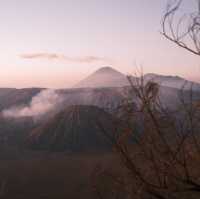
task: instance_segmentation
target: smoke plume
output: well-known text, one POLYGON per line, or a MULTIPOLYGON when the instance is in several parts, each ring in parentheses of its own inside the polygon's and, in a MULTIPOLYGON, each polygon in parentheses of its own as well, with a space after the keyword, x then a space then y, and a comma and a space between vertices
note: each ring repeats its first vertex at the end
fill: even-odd
POLYGON ((62 96, 59 94, 54 90, 49 89, 45 89, 35 96, 32 99, 29 105, 27 106, 20 106, 12 107, 3 111, 2 112, 3 116, 6 117, 12 117, 16 118, 21 117, 36 117, 41 116, 56 108, 62 101, 62 96))

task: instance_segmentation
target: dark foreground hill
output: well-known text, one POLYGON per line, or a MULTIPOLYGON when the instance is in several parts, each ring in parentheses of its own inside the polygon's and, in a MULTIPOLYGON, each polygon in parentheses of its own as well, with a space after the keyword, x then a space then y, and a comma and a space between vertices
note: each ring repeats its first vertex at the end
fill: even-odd
POLYGON ((42 154, 42 152, 38 152, 37 157, 33 156, 33 154, 27 154, 27 158, 20 158, 16 160, 4 160, 0 159, 0 187, 1 189, 0 194, 2 199, 81 199, 79 198, 88 199, 99 199, 98 194, 94 193, 93 183, 94 184, 92 176, 97 165, 101 165, 107 167, 119 166, 119 162, 115 156, 111 153, 84 153, 75 155, 71 155, 64 153, 54 153, 42 154))
POLYGON ((99 108, 94 106, 86 106, 78 105, 76 106, 70 106, 65 109, 46 121, 39 127, 33 130, 30 134, 28 141, 29 146, 33 149, 63 151, 63 150, 70 151, 85 151, 93 149, 95 150, 104 149, 109 149, 112 145, 108 137, 112 137, 116 136, 116 126, 117 122, 110 114, 99 108))
POLYGON ((12 118, 4 118, 1 114, 0 117, 0 146, 5 145, 17 145, 22 144, 23 141, 27 135, 30 130, 33 129, 36 124, 35 123, 31 117, 12 118))

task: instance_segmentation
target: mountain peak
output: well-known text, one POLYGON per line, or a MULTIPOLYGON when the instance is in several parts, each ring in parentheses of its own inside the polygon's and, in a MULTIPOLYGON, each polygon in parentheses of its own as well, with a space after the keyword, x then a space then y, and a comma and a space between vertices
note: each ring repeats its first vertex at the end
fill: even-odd
POLYGON ((107 66, 99 69, 90 75, 86 78, 79 82, 75 87, 83 87, 81 88, 88 87, 120 87, 128 85, 128 81, 125 75, 111 67, 107 66))
POLYGON ((106 67, 102 67, 95 72, 96 73, 97 73, 100 74, 98 73, 104 74, 115 73, 122 74, 122 73, 109 66, 104 66, 106 67))

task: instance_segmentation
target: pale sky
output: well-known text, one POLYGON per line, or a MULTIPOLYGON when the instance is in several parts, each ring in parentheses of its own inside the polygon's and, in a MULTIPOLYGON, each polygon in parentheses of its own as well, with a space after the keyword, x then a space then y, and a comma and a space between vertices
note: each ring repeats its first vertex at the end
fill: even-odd
MULTIPOLYGON (((160 33, 161 27, 160 23, 166 4, 167 0, 0 0, 0 87, 50 87, 55 88, 72 86, 80 80, 102 66, 111 66, 124 73, 134 73, 136 70, 136 64, 142 67, 145 73, 151 72, 152 73, 179 75, 191 79, 200 80, 200 64, 198 56, 192 55, 186 51, 179 48, 165 39, 160 33)), ((186 0, 185 9, 191 9, 195 8, 196 0, 186 0)))

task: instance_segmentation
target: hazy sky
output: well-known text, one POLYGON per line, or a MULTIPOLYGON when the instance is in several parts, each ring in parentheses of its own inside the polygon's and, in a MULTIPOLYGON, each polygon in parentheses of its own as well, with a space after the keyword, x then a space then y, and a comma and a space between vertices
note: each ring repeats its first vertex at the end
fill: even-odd
MULTIPOLYGON (((125 73, 133 73, 136 69, 136 63, 143 67, 144 72, 151 72, 165 74, 174 74, 198 80, 200 79, 200 67, 199 58, 189 54, 163 38, 159 32, 161 30, 160 23, 167 0, 0 0, 0 87, 28 87, 32 86, 53 87, 69 87, 81 79, 94 71, 100 67, 109 65, 125 73)), ((196 0, 186 0, 185 9, 191 9, 195 7, 196 0)))

